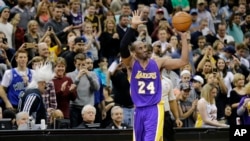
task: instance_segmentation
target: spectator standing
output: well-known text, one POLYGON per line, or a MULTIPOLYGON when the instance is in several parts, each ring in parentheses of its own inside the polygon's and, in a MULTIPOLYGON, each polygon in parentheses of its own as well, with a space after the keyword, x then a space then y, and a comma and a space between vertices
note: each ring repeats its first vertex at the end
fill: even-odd
POLYGON ((198 99, 190 100, 190 92, 191 88, 189 83, 181 83, 180 88, 180 93, 178 97, 178 109, 180 117, 183 123, 183 127, 194 127, 196 119, 196 115, 197 105, 198 99))
POLYGON ((235 41, 235 43, 237 43, 238 44, 243 42, 244 34, 240 26, 241 20, 241 15, 238 13, 233 13, 230 18, 229 23, 229 25, 227 29, 227 33, 233 37, 235 41))
POLYGON ((129 24, 129 17, 126 15, 121 15, 119 18, 119 22, 116 26, 116 30, 119 36, 119 38, 121 41, 126 32, 130 27, 128 26, 129 24))
POLYGON ((18 50, 24 42, 24 38, 25 30, 21 27, 18 25, 21 19, 21 17, 19 13, 18 13, 14 14, 14 15, 10 22, 13 26, 13 46, 15 50, 18 50))
POLYGON ((40 35, 38 33, 38 22, 35 20, 31 20, 30 22, 29 20, 27 27, 27 31, 25 35, 24 34, 24 39, 26 43, 37 43, 35 44, 39 43, 40 39, 40 35))
POLYGON ((155 3, 151 4, 150 9, 149 19, 150 18, 152 20, 154 16, 157 12, 157 9, 162 9, 164 16, 165 19, 168 19, 170 17, 168 12, 166 8, 164 6, 163 8, 164 2, 164 0, 156 0, 155 3))
POLYGON ((12 42, 13 42, 12 38, 13 32, 13 25, 8 22, 10 15, 10 8, 7 6, 3 6, 1 7, 0 8, 0 31, 4 33, 7 39, 8 48, 14 48, 12 49, 16 48, 14 47, 12 42))
POLYGON ((246 94, 245 96, 241 98, 240 102, 237 108, 237 114, 241 117, 242 121, 241 119, 241 125, 250 125, 250 99, 249 95, 250 91, 250 83, 248 83, 245 87, 246 94))
POLYGON ((79 53, 83 53, 87 51, 84 50, 87 50, 87 42, 85 38, 81 37, 76 37, 72 43, 73 44, 69 50, 67 51, 62 55, 60 56, 62 57, 67 61, 66 64, 67 62, 66 69, 66 73, 71 72, 75 70, 75 64, 71 62, 75 62, 74 61, 75 56, 79 53))
POLYGON ((20 95, 19 105, 18 110, 19 108, 19 112, 24 111, 24 112, 28 112, 30 116, 31 116, 35 119, 35 123, 38 124, 42 123, 41 122, 41 119, 45 119, 43 120, 47 121, 47 112, 44 105, 42 95, 45 91, 46 82, 51 81, 52 77, 53 78, 52 66, 51 64, 47 64, 43 66, 36 69, 34 75, 34 79, 33 77, 31 84, 30 82, 25 92, 20 95))
POLYGON ((44 28, 46 29, 44 30, 48 30, 50 26, 50 28, 56 33, 56 35, 62 43, 65 43, 67 37, 67 33, 71 30, 72 30, 73 26, 68 24, 68 23, 63 20, 62 21, 63 13, 63 7, 60 5, 56 5, 53 9, 53 18, 52 18, 46 23, 44 28))
POLYGON ((161 79, 162 85, 162 99, 164 102, 164 122, 163 133, 163 137, 166 141, 167 140, 175 141, 175 136, 174 127, 182 127, 183 123, 181 121, 179 117, 177 101, 176 102, 176 98, 173 92, 173 84, 169 78, 162 76, 162 81, 161 79), (174 119, 173 117, 174 115, 174 119))
POLYGON ((244 34, 250 31, 250 12, 247 12, 246 15, 245 20, 244 18, 241 24, 241 30, 242 30, 244 34))
MULTIPOLYGON (((90 33, 95 33, 95 36, 99 37, 101 34, 102 29, 101 28, 101 23, 99 17, 95 15, 96 10, 96 6, 92 4, 90 4, 87 9, 87 15, 85 15, 84 20, 84 22, 88 22, 92 23, 92 32, 90 33)), ((84 29, 87 27, 85 27, 87 25, 84 25, 83 29, 84 28, 84 29)))
POLYGON ((237 107, 239 107, 240 99, 241 101, 242 97, 246 96, 245 83, 245 79, 244 75, 240 74, 241 73, 238 73, 234 74, 234 76, 233 83, 235 87, 230 91, 229 104, 231 106, 232 110, 232 112, 229 118, 229 124, 233 126, 233 125, 237 125, 236 120, 237 116, 238 118, 237 111, 237 107))
POLYGON ((105 57, 101 58, 98 65, 100 66, 96 68, 94 68, 95 75, 96 74, 101 80, 101 82, 103 86, 110 86, 110 80, 108 76, 108 63, 107 58, 103 58, 105 57))
POLYGON ((84 24, 84 33, 83 37, 87 40, 87 45, 84 47, 87 47, 84 51, 85 54, 89 57, 93 58, 94 62, 94 68, 98 66, 98 60, 100 59, 99 57, 100 53, 99 55, 100 48, 100 44, 98 40, 99 35, 98 37, 94 32, 93 34, 93 23, 89 22, 86 21, 84 24))
POLYGON ((62 46, 61 42, 53 30, 54 29, 48 29, 45 33, 43 37, 41 38, 40 42, 45 42, 47 44, 49 51, 50 55, 49 53, 49 59, 54 62, 58 56, 61 52, 62 50, 62 46))
POLYGON ((201 94, 201 90, 204 83, 204 79, 200 76, 199 75, 195 75, 191 80, 192 84, 190 85, 192 85, 190 93, 190 98, 194 100, 195 99, 200 99, 201 94))
POLYGON ((153 32, 154 28, 153 29, 154 24, 153 24, 152 20, 149 19, 149 17, 150 7, 145 5, 142 10, 141 13, 142 11, 142 20, 147 22, 145 23, 144 23, 147 27, 148 33, 150 36, 153 32))
POLYGON ((10 69, 6 71, 5 72, 2 80, 0 89, 1 89, 0 97, 1 97, 5 104, 6 108, 14 108, 16 109, 18 105, 19 97, 20 93, 22 93, 27 87, 29 82, 31 82, 32 78, 33 74, 34 76, 34 71, 28 68, 27 67, 28 57, 28 53, 24 50, 18 50, 16 53, 15 58, 17 63, 17 67, 15 68, 10 69), (16 88, 16 85, 18 85, 18 88, 16 88))
POLYGON ((209 31, 213 34, 215 33, 215 29, 213 21, 211 14, 206 8, 205 0, 197 0, 197 4, 198 16, 198 21, 200 21, 206 19, 207 21, 209 31))
POLYGON ((215 98, 217 94, 217 87, 213 84, 205 84, 202 90, 201 97, 202 98, 198 101, 197 108, 198 112, 197 114, 197 118, 196 122, 195 127, 208 127, 213 128, 218 127, 222 127, 226 128, 230 126, 228 125, 223 123, 219 123, 217 120, 217 108, 215 104, 215 98))
POLYGON ((102 122, 102 127, 106 128, 104 127, 107 127, 111 122, 112 124, 112 109, 115 105, 114 99, 112 98, 111 93, 111 88, 106 86, 105 85, 103 91, 105 106, 105 110, 107 114, 106 117, 102 122))
POLYGON ((67 16, 67 20, 69 24, 69 25, 73 25, 73 29, 75 29, 77 33, 80 33, 80 29, 81 29, 83 25, 82 26, 83 22, 83 17, 82 13, 80 9, 80 0, 70 0, 69 7, 70 5, 70 15, 67 16))
MULTIPOLYGON (((43 93, 42 94, 43 101, 45 109, 49 112, 47 115, 47 119, 49 120, 49 118, 50 114, 49 116, 50 111, 56 109, 57 109, 57 104, 55 88, 53 81, 52 80, 47 82, 46 83, 45 92, 43 93)), ((37 56, 33 58, 32 58, 31 62, 32 66, 32 69, 35 70, 41 66, 45 63, 45 64, 49 62, 45 62, 41 56, 37 56)), ((47 121, 49 122, 51 121, 47 121)))
POLYGON ((102 57, 106 57, 108 59, 108 63, 109 65, 114 61, 117 56, 119 52, 120 39, 118 34, 116 30, 116 25, 114 20, 112 19, 106 19, 104 23, 104 30, 99 38, 100 44, 100 52, 102 57))
POLYGON ((32 14, 26 7, 26 1, 24 0, 18 0, 18 1, 17 5, 12 8, 11 7, 10 13, 14 15, 14 14, 19 13, 20 15, 20 21, 18 25, 18 26, 22 28, 26 31, 28 23, 30 20, 34 19, 33 15, 32 14))
POLYGON ((218 26, 218 30, 216 36, 216 37, 226 45, 229 43, 236 41, 235 40, 231 35, 227 34, 227 24, 224 22, 220 23, 218 26))
POLYGON ((225 22, 225 18, 223 14, 219 13, 219 8, 217 4, 215 3, 217 2, 211 1, 209 4, 209 9, 212 17, 213 23, 215 27, 215 31, 217 31, 218 27, 218 24, 222 22, 225 22))
POLYGON ((133 115, 134 111, 134 106, 130 95, 128 75, 127 72, 125 65, 119 60, 120 58, 118 57, 110 66, 108 70, 109 70, 109 74, 112 84, 112 92, 114 95, 114 101, 116 105, 120 106, 123 110, 124 117, 123 119, 123 123, 124 123, 132 127, 133 127, 133 123, 134 119, 133 115))
POLYGON ((220 7, 219 12, 220 14, 224 16, 226 21, 228 22, 233 12, 233 8, 235 5, 235 1, 233 0, 228 0, 226 4, 224 6, 220 7))
POLYGON ((130 3, 123 3, 121 6, 121 13, 120 14, 116 14, 115 17, 116 24, 119 24, 121 14, 122 15, 126 15, 130 20, 131 16, 131 8, 129 4, 130 3))
MULTIPOLYGON (((77 86, 77 92, 78 96, 75 100, 70 102, 70 117, 71 127, 75 127, 79 125, 81 122, 82 121, 81 116, 81 111, 84 106, 89 104, 94 106, 94 92, 98 90, 99 90, 100 86, 98 79, 98 78, 94 72, 90 71, 88 71, 86 63, 85 56, 82 54, 77 54, 74 59, 74 62, 76 70, 67 74, 66 76, 70 77, 72 80, 77 86)), ((96 111, 95 109, 95 113, 96 115, 96 111)))
POLYGON ((182 1, 176 0, 170 0, 172 4, 173 8, 180 7, 184 10, 182 11, 184 11, 188 12, 190 9, 190 7, 189 0, 180 0, 182 1))
POLYGON ((226 64, 225 60, 221 58, 219 58, 216 63, 216 65, 217 73, 215 69, 214 71, 215 75, 216 73, 216 78, 221 79, 221 77, 223 81, 222 82, 223 84, 219 86, 226 85, 222 87, 220 87, 224 95, 226 93, 229 97, 229 94, 232 88, 232 84, 234 77, 232 71, 229 71, 228 66, 226 64), (225 88, 226 87, 226 90, 225 88))
POLYGON ((52 18, 52 14, 50 10, 50 4, 46 2, 41 1, 41 2, 38 3, 37 7, 36 16, 35 14, 35 19, 38 23, 39 31, 40 34, 44 34, 47 29, 44 28, 45 24, 52 18))
MULTIPOLYGON (((96 115, 95 122, 100 123, 101 123, 101 122, 105 117, 106 119, 106 112, 105 107, 104 94, 103 96, 104 90, 101 78, 98 76, 97 75, 99 82, 100 86, 99 90, 95 92, 95 103, 94 107, 96 108, 96 115)), ((88 71, 93 71, 93 59, 89 57, 86 58, 86 63, 88 71)))
POLYGON ((66 61, 64 58, 58 57, 54 65, 55 78, 54 76, 53 81, 55 88, 57 104, 57 108, 61 110, 63 112, 64 118, 69 119, 70 117, 70 101, 74 101, 77 97, 76 89, 76 85, 73 82, 70 77, 65 76, 66 65, 66 61))
POLYGON ((27 26, 27 30, 24 36, 24 42, 27 43, 33 44, 34 45, 30 48, 27 48, 28 54, 28 58, 31 59, 35 56, 36 56, 37 52, 36 47, 37 45, 35 44, 38 44, 40 39, 40 35, 38 33, 38 24, 36 20, 33 20, 29 21, 27 26))
POLYGON ((197 19, 198 19, 198 10, 196 9, 191 9, 189 14, 191 15, 192 19, 192 23, 190 27, 190 32, 192 33, 198 30, 199 30, 199 23, 197 19))
POLYGON ((152 40, 148 32, 147 27, 146 25, 142 24, 140 24, 137 29, 137 30, 139 34, 137 37, 137 40, 140 41, 144 42, 144 43, 149 45, 152 44, 152 40))

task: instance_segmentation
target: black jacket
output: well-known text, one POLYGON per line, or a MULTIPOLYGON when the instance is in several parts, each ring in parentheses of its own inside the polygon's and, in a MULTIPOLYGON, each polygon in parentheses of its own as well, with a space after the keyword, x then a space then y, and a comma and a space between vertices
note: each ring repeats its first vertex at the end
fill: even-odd
POLYGON ((41 119, 45 119, 46 122, 47 117, 47 113, 44 105, 42 95, 41 97, 41 92, 37 89, 27 89, 25 92, 20 95, 19 104, 18 108, 20 112, 21 111, 28 112, 31 117, 35 118, 36 122, 35 123, 40 125, 41 119))
POLYGON ((109 124, 106 128, 107 129, 131 129, 131 127, 124 123, 122 123, 120 128, 118 127, 113 123, 113 122, 109 124))
POLYGON ((83 121, 81 124, 74 128, 75 129, 96 129, 100 128, 100 123, 98 123, 88 124, 87 122, 83 121))

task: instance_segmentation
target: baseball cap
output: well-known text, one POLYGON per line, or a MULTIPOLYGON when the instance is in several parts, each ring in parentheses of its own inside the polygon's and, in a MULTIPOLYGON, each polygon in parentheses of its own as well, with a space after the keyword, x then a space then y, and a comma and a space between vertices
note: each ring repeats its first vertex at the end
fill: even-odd
POLYGON ((236 53, 235 48, 234 46, 230 45, 229 45, 225 47, 224 50, 224 51, 229 53, 234 54, 236 53))
POLYGON ((205 4, 205 0, 198 0, 197 3, 198 4, 205 4))
POLYGON ((160 9, 157 9, 156 14, 160 14, 158 13, 164 14, 164 10, 162 8, 158 8, 160 9))
POLYGON ((190 15, 197 15, 198 14, 198 10, 196 9, 191 9, 190 11, 190 15))
POLYGON ((185 74, 187 74, 191 75, 190 71, 186 70, 182 70, 184 71, 181 71, 180 76, 181 76, 185 74))
POLYGON ((86 41, 87 40, 83 37, 76 37, 74 41, 76 43, 74 44, 81 42, 81 43, 85 43, 86 41))
POLYGON ((192 81, 194 81, 198 82, 202 84, 204 84, 204 79, 199 75, 195 75, 192 79, 192 81))
POLYGON ((180 90, 190 90, 191 88, 189 83, 180 83, 180 90))

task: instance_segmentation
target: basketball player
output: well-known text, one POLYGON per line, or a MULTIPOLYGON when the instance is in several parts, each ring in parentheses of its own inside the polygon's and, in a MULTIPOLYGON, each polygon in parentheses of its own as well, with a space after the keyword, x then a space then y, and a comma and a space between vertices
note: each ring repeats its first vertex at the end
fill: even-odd
POLYGON ((151 59, 148 56, 148 48, 143 42, 139 41, 133 41, 135 37, 135 33, 138 25, 144 23, 144 21, 141 21, 141 17, 137 11, 135 11, 132 18, 131 27, 126 33, 121 42, 120 50, 123 63, 127 66, 128 70, 128 74, 130 74, 130 82, 131 96, 135 106, 134 123, 134 141, 156 141, 163 140, 163 128, 164 108, 164 104, 161 100, 162 95, 161 80, 161 75, 160 71, 164 68, 168 69, 176 69, 182 67, 188 63, 188 54, 187 33, 179 33, 182 39, 182 55, 180 59, 159 58, 151 59), (128 44, 132 42, 130 49, 128 48, 128 44))

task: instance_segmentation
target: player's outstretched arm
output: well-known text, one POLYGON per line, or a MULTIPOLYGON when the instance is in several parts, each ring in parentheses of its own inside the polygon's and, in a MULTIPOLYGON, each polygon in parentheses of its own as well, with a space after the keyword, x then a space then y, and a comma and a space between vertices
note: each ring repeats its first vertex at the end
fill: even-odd
POLYGON ((129 49, 129 45, 134 41, 136 40, 136 36, 135 33, 136 35, 138 25, 143 24, 141 23, 145 23, 145 22, 141 20, 141 15, 138 11, 134 11, 133 13, 132 11, 131 27, 131 28, 128 29, 125 34, 121 41, 120 46, 120 52, 121 56, 123 59, 123 63, 128 64, 130 62, 131 58, 129 49))
POLYGON ((187 33, 178 32, 181 37, 182 46, 181 57, 177 59, 171 59, 168 57, 160 58, 160 61, 162 65, 161 66, 161 67, 166 69, 169 70, 178 69, 182 67, 183 66, 184 66, 189 63, 189 48, 187 40, 187 33))

